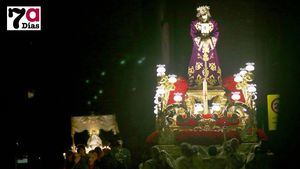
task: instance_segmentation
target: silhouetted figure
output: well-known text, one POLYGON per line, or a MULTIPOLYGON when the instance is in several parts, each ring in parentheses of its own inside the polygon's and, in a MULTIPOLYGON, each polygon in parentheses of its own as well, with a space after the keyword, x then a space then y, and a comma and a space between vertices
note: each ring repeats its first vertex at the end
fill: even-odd
POLYGON ((160 156, 161 155, 162 168, 165 169, 175 169, 175 161, 165 150, 161 150, 160 156))
POLYGON ((70 150, 71 151, 67 151, 66 156, 64 167, 64 169, 72 169, 74 165, 74 153, 70 150))
POLYGON ((73 169, 88 169, 88 158, 86 154, 85 146, 81 144, 77 145, 77 153, 75 153, 74 158, 74 165, 73 169))
POLYGON ((131 155, 130 151, 126 148, 123 147, 123 141, 119 139, 120 140, 117 140, 116 144, 112 149, 110 153, 111 153, 113 157, 117 160, 118 164, 118 169, 127 169, 131 167, 131 155))
POLYGON ((244 166, 245 162, 244 157, 242 154, 237 151, 239 146, 239 140, 235 138, 229 140, 228 144, 225 144, 225 149, 224 147, 225 152, 226 162, 226 169, 240 169, 244 166))
POLYGON ((209 157, 210 158, 206 159, 206 162, 205 169, 225 169, 226 167, 226 159, 223 157, 218 156, 219 153, 217 147, 214 145, 210 145, 212 146, 209 146, 208 151, 209 157))
POLYGON ((255 145, 252 150, 248 155, 246 160, 245 169, 269 169, 270 167, 269 160, 267 155, 267 151, 259 144, 257 145, 255 145))
POLYGON ((152 158, 144 162, 143 167, 143 169, 159 169, 160 167, 160 149, 158 147, 154 146, 151 149, 151 156, 152 158))
POLYGON ((97 164, 97 160, 98 154, 95 150, 91 150, 88 154, 88 168, 91 169, 100 169, 100 166, 96 165, 97 164))
POLYGON ((180 148, 181 146, 181 153, 182 155, 176 159, 175 163, 176 169, 196 169, 201 168, 203 164, 202 163, 202 158, 201 160, 200 156, 197 156, 197 152, 195 152, 190 144, 186 143, 181 143, 180 148))

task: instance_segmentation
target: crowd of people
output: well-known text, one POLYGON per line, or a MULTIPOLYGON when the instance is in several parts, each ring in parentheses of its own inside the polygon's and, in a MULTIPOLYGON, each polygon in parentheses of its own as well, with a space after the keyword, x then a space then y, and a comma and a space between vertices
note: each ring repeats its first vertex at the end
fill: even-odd
POLYGON ((238 139, 234 138, 223 143, 223 145, 211 145, 207 148, 197 145, 193 145, 184 142, 180 144, 180 156, 176 157, 172 156, 168 152, 157 145, 150 148, 150 154, 145 152, 138 166, 132 165, 132 159, 130 151, 122 146, 123 144, 122 140, 118 140, 116 144, 112 145, 111 149, 106 148, 104 149, 97 147, 86 154, 85 147, 84 145, 78 145, 76 154, 71 151, 66 154, 65 169, 132 169, 136 168, 141 169, 255 169, 265 169, 272 168, 271 165, 272 154, 268 150, 263 142, 253 144, 250 151, 240 151, 240 143, 238 139))
POLYGON ((123 147, 123 140, 119 140, 115 142, 117 143, 112 144, 110 148, 105 148, 97 147, 87 153, 86 154, 86 150, 85 145, 80 144, 76 146, 76 152, 71 151, 71 150, 66 153, 66 157, 64 167, 64 169, 130 169, 131 167, 131 155, 130 151, 126 148, 123 147))
POLYGON ((167 154, 165 150, 160 150, 158 146, 151 147, 151 159, 147 160, 143 162, 139 165, 139 169, 255 169, 265 169, 272 168, 271 165, 272 153, 268 150, 263 142, 258 143, 253 145, 250 152, 244 152, 239 150, 240 143, 238 139, 234 138, 227 141, 221 146, 211 145, 206 149, 200 146, 194 145, 187 143, 181 143, 180 147, 181 151, 181 155, 175 159, 171 156, 167 154))

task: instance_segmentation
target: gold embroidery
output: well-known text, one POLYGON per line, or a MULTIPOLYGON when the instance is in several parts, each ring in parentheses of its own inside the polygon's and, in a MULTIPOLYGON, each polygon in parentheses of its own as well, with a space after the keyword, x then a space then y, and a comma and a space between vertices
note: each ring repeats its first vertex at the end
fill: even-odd
POLYGON ((206 67, 204 70, 203 68, 202 75, 205 77, 207 77, 209 73, 209 71, 206 67))
POLYGON ((213 75, 212 75, 207 79, 209 80, 207 80, 210 85, 214 85, 217 81, 213 75))
POLYGON ((197 80, 201 80, 202 79, 200 74, 197 75, 197 80))
POLYGON ((195 80, 197 84, 201 84, 202 83, 202 79, 200 74, 198 74, 197 77, 197 79, 195 80))
POLYGON ((196 62, 195 69, 196 70, 200 70, 203 65, 202 63, 198 62, 196 62))
POLYGON ((207 62, 209 60, 208 55, 207 53, 204 53, 203 57, 203 61, 207 62))
POLYGON ((209 66, 212 71, 216 71, 216 64, 214 63, 209 63, 209 66))
POLYGON ((214 79, 216 78, 212 75, 208 78, 214 79))

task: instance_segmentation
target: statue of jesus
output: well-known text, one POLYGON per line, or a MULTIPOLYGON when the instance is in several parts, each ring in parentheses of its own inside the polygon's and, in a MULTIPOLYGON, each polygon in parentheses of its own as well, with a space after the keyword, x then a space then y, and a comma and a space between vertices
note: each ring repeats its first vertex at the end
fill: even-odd
POLYGON ((192 55, 191 56, 188 68, 189 87, 194 88, 202 88, 202 84, 206 81, 208 89, 209 88, 218 86, 222 86, 221 70, 217 53, 216 48, 217 43, 219 35, 218 26, 217 22, 211 18, 210 10, 209 6, 201 6, 197 8, 197 20, 192 21, 190 27, 190 36, 192 37, 193 43, 192 55))

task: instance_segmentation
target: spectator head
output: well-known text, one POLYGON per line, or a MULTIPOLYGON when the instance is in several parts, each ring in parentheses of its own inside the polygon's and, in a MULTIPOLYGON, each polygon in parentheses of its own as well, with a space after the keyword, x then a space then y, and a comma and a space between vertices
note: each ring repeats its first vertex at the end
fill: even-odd
POLYGON ((181 152, 183 156, 190 157, 194 154, 192 147, 189 143, 181 143, 180 148, 181 146, 181 152))
POLYGON ((224 147, 224 152, 227 154, 229 154, 233 152, 233 150, 231 146, 229 145, 231 144, 225 144, 224 147))
POLYGON ((209 146, 208 150, 208 154, 211 156, 216 156, 218 154, 218 150, 216 146, 212 145, 210 146, 209 146))
POLYGON ((100 159, 104 154, 104 153, 100 147, 95 147, 94 151, 97 153, 97 158, 100 159))
POLYGON ((107 155, 111 150, 110 148, 104 148, 103 151, 103 156, 107 155))
POLYGON ((198 154, 199 152, 199 146, 195 145, 190 146, 192 147, 193 154, 198 154))
POLYGON ((115 141, 114 146, 114 147, 121 148, 123 144, 123 141, 119 139, 115 141))
POLYGON ((262 145, 257 144, 259 145, 255 145, 252 150, 254 152, 252 153, 258 154, 263 152, 264 151, 262 147, 260 146, 262 145))
POLYGON ((80 160, 81 158, 81 155, 78 153, 75 153, 74 156, 74 161, 76 165, 80 160))
POLYGON ((86 154, 86 150, 84 145, 82 144, 78 144, 77 147, 77 153, 79 153, 81 155, 85 155, 86 154))
POLYGON ((89 153, 89 157, 88 155, 89 158, 88 159, 89 165, 93 165, 97 159, 98 155, 96 151, 95 150, 91 150, 89 153))
POLYGON ((230 142, 230 145, 234 152, 235 151, 238 149, 239 145, 239 140, 236 138, 232 138, 230 142))
POLYGON ((118 145, 123 146, 123 140, 122 139, 118 139, 117 142, 118 145))
POLYGON ((72 150, 70 150, 66 152, 66 160, 69 161, 73 161, 74 159, 74 152, 73 154, 72 150))

